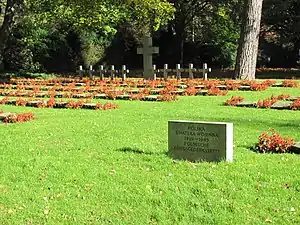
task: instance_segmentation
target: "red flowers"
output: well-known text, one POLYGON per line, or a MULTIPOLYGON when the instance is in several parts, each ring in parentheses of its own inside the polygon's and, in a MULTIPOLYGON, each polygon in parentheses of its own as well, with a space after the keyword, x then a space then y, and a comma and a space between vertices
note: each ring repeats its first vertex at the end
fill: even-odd
POLYGON ((198 91, 197 90, 195 87, 190 87, 186 88, 183 92, 183 95, 189 96, 193 96, 197 94, 198 91))
POLYGON ((88 109, 100 109, 105 110, 110 109, 114 109, 118 108, 118 104, 106 103, 105 104, 99 103, 90 103, 90 100, 82 100, 74 101, 72 100, 64 102, 65 101, 56 101, 56 100, 52 98, 47 101, 46 101, 39 99, 22 99, 20 98, 16 100, 11 100, 7 97, 1 100, 0 99, 0 104, 7 104, 9 103, 15 105, 24 106, 28 106, 40 108, 60 108, 81 109, 81 108, 88 109), (101 106, 104 105, 103 107, 101 106))
POLYGON ((235 106, 239 103, 244 100, 244 98, 240 96, 237 97, 233 96, 232 95, 231 99, 227 100, 224 104, 225 105, 231 106, 235 106))
POLYGON ((48 100, 47 103, 46 102, 48 108, 53 108, 55 106, 56 102, 54 98, 52 98, 48 100))
POLYGON ((282 86, 285 87, 298 87, 299 85, 299 83, 297 81, 293 80, 283 80, 282 82, 282 86))
POLYGON ((262 91, 268 89, 269 85, 270 86, 269 84, 264 82, 262 83, 258 83, 255 81, 251 81, 249 85, 250 85, 250 89, 253 91, 262 91))
POLYGON ((228 91, 226 90, 220 90, 219 88, 213 87, 209 89, 207 93, 207 95, 214 96, 223 96, 227 95, 228 91))
MULTIPOLYGON (((248 104, 248 107, 265 108, 283 109, 300 110, 300 98, 297 99, 292 102, 291 101, 292 99, 290 95, 288 94, 282 94, 277 96, 271 95, 272 96, 266 99, 260 100, 257 103, 255 102, 251 104, 248 104), (279 102, 278 105, 275 106, 274 104, 279 101, 286 101, 285 103, 281 103, 279 102)), ((239 103, 244 100, 242 97, 234 97, 234 96, 230 99, 228 99, 225 103, 224 101, 224 105, 229 106, 237 106, 238 104, 239 103)))
POLYGON ((274 153, 285 153, 289 152, 289 148, 295 143, 293 139, 290 137, 282 137, 273 129, 270 130, 271 134, 270 136, 267 132, 262 133, 259 137, 259 141, 257 145, 256 146, 256 150, 259 152, 265 153, 269 152, 274 153))
POLYGON ((22 114, 13 113, 9 114, 4 118, 3 122, 6 123, 21 123, 26 122, 32 120, 36 119, 35 118, 34 115, 30 112, 26 113, 22 113, 22 114))
POLYGON ((116 109, 120 107, 116 104, 111 103, 107 102, 105 104, 97 103, 96 105, 96 109, 105 110, 107 110, 116 109))
POLYGON ((290 106, 292 110, 300 110, 300 99, 296 99, 291 105, 292 106, 290 106))
POLYGON ((273 96, 270 97, 270 98, 262 100, 263 101, 259 100, 257 103, 257 108, 271 108, 271 107, 274 103, 278 101, 278 98, 273 96))

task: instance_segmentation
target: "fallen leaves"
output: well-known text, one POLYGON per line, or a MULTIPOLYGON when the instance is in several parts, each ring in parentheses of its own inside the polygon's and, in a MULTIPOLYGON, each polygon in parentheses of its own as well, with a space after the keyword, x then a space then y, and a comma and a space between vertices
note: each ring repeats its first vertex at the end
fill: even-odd
POLYGON ((112 175, 116 174, 116 170, 112 170, 108 173, 112 175))
POLYGON ((270 218, 266 218, 265 222, 270 223, 272 223, 272 220, 270 218))
POLYGON ((49 206, 46 206, 44 209, 44 215, 48 215, 50 211, 49 206))
POLYGON ((11 215, 12 214, 15 212, 11 209, 8 209, 7 213, 11 215))

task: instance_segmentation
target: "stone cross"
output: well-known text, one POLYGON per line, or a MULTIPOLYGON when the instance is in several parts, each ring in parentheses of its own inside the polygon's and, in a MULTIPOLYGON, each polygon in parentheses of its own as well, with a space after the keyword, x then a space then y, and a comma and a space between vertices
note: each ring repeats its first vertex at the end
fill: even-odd
POLYGON ((104 67, 105 66, 101 65, 99 67, 98 73, 99 71, 100 79, 100 80, 104 80, 104 76, 105 70, 104 72, 104 67))
POLYGON ((172 69, 168 69, 168 64, 164 64, 163 75, 165 83, 166 82, 168 78, 168 73, 172 71, 172 69))
POLYGON ((205 63, 204 62, 202 71, 203 75, 203 79, 206 80, 207 80, 207 74, 211 72, 212 71, 210 67, 209 69, 207 63, 205 63))
POLYGON ((157 71, 156 66, 154 63, 152 67, 153 67, 153 80, 156 80, 157 76, 157 71))
POLYGON ((137 54, 143 54, 143 63, 144 75, 144 79, 154 79, 154 72, 152 62, 152 55, 154 54, 158 54, 159 52, 159 48, 157 47, 153 47, 152 44, 152 37, 145 37, 143 40, 143 47, 137 49, 137 54))
POLYGON ((110 79, 113 80, 115 79, 115 75, 117 71, 115 70, 115 66, 113 65, 111 65, 111 69, 106 72, 109 72, 110 74, 110 79))
POLYGON ((176 69, 174 71, 176 72, 176 76, 177 80, 180 80, 181 78, 181 73, 186 71, 184 70, 186 69, 181 68, 181 65, 180 64, 176 64, 176 69))
POLYGON ((83 72, 84 74, 83 67, 81 64, 79 67, 79 70, 77 71, 79 75, 79 77, 83 77, 83 72))
POLYGON ((90 78, 94 77, 93 76, 93 67, 94 66, 90 65, 88 73, 90 78))
POLYGON ((189 79, 194 79, 194 72, 198 71, 196 70, 198 69, 194 69, 194 67, 192 63, 191 64, 190 62, 189 67, 187 71, 189 75, 189 79))

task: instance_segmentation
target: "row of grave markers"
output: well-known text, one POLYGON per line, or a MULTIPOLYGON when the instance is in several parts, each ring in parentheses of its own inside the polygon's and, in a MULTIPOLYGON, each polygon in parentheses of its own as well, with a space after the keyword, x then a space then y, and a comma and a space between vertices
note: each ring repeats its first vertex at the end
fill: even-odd
MULTIPOLYGON (((169 72, 173 72, 176 74, 176 78, 179 80, 181 79, 181 75, 185 72, 188 73, 188 78, 190 79, 194 79, 194 74, 197 73, 202 73, 203 80, 207 80, 208 73, 212 71, 208 67, 206 63, 204 63, 202 69, 200 69, 194 68, 193 64, 189 64, 189 68, 181 68, 181 64, 176 64, 176 69, 170 69, 168 68, 168 64, 164 64, 164 68, 162 69, 157 69, 155 64, 152 67, 152 77, 149 79, 156 80, 157 78, 157 73, 162 73, 163 75, 164 80, 167 81, 169 72)), ((88 70, 84 70, 82 65, 80 66, 78 71, 77 71, 80 77, 84 77, 82 76, 87 75, 90 77, 99 76, 101 80, 103 80, 105 74, 109 74, 109 79, 114 80, 117 76, 121 76, 123 82, 124 81, 125 81, 129 72, 129 71, 124 64, 121 69, 122 70, 116 70, 114 65, 110 65, 110 69, 104 69, 104 65, 100 65, 99 69, 95 71, 92 65, 91 65, 88 70)))
MULTIPOLYGON (((207 81, 207 75, 211 70, 205 62, 202 69, 197 69, 193 67, 193 64, 189 64, 189 68, 187 69, 181 68, 181 64, 176 64, 176 70, 168 69, 168 65, 164 63, 164 69, 160 70, 161 69, 156 69, 156 65, 153 65, 152 54, 159 54, 159 48, 152 46, 152 37, 148 36, 144 36, 142 43, 142 48, 137 48, 137 54, 143 55, 143 75, 144 79, 156 80, 157 74, 159 72, 163 72, 163 76, 165 81, 167 81, 169 71, 170 72, 175 72, 177 79, 181 79, 181 73, 186 71, 189 75, 189 79, 194 79, 194 73, 199 72, 203 74, 203 79, 207 81)), ((104 70, 104 66, 101 65, 98 72, 101 79, 104 79, 104 73, 110 73, 110 78, 113 80, 119 71, 115 70, 114 64, 112 65, 110 70, 104 70)), ((127 70, 125 65, 123 65, 121 71, 121 76, 123 81, 126 80, 126 75, 130 72, 127 70)), ((92 66, 90 66, 88 73, 91 78, 94 72, 92 66)), ((84 73, 82 66, 80 66, 79 70, 79 74, 81 77, 84 73)))

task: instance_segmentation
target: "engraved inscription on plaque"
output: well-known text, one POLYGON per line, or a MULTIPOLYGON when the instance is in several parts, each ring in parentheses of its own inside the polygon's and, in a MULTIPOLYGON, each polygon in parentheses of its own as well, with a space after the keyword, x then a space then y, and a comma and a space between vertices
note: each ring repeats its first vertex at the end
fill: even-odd
POLYGON ((168 128, 168 136, 169 154, 175 159, 180 159, 194 161, 214 161, 218 162, 224 160, 232 163, 233 157, 233 124, 231 123, 205 122, 191 121, 169 121, 168 128))

